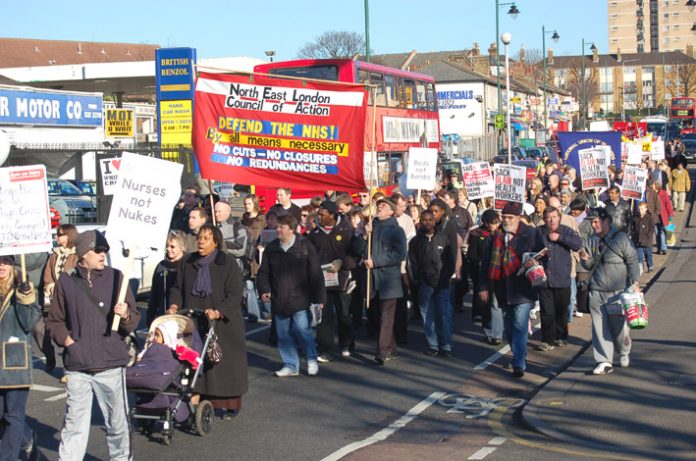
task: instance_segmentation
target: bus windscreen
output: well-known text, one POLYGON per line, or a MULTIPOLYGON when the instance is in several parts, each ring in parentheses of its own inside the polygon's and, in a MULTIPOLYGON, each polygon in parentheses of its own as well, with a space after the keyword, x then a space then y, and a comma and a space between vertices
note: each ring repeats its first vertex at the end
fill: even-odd
POLYGON ((333 81, 338 81, 338 67, 335 65, 316 65, 318 66, 289 68, 274 68, 269 70, 269 74, 311 79, 317 79, 333 81))
POLYGON ((667 127, 666 123, 658 122, 647 122, 647 131, 652 134, 656 136, 662 137, 664 140, 666 133, 666 127, 667 127))

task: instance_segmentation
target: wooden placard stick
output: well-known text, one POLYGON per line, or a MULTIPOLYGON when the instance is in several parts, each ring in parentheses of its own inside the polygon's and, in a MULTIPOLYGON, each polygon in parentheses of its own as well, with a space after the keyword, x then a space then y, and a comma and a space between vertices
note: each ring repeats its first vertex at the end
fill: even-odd
MULTIPOLYGON (((132 272, 132 268, 134 260, 134 253, 133 249, 126 249, 127 255, 126 263, 124 269, 123 275, 123 279, 120 287, 119 294, 117 299, 117 303, 123 303, 125 299, 129 285, 129 281, 131 277, 132 272)), ((114 331, 118 331, 120 323, 121 316, 114 314, 111 330, 114 331)))

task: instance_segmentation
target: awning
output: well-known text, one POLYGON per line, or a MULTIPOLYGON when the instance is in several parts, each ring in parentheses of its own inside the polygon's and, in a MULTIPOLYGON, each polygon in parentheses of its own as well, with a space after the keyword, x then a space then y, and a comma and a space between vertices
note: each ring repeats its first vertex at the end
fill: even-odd
POLYGON ((513 123, 513 126, 514 130, 519 131, 525 131, 529 129, 529 127, 527 124, 521 123, 513 123))

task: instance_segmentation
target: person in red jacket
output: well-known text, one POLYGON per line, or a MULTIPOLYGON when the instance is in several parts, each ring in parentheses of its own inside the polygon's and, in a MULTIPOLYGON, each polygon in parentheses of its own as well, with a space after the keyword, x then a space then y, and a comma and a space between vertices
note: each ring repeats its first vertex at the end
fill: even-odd
POLYGON ((664 186, 657 182, 653 182, 651 186, 657 191, 659 200, 661 205, 660 214, 660 218, 656 224, 656 234, 658 250, 658 254, 665 255, 667 248, 667 241, 665 233, 665 228, 670 222, 674 215, 674 211, 670 196, 666 189, 667 185, 665 182, 664 186))

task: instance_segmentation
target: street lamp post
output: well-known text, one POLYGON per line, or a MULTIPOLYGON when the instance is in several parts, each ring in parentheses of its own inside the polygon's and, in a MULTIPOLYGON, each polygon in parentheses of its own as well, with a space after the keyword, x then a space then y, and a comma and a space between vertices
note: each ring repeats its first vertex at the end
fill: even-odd
POLYGON ((270 58, 270 62, 273 62, 273 58, 276 54, 276 51, 274 50, 267 50, 269 51, 265 51, 265 55, 270 58))
POLYGON ((505 33, 500 37, 505 46, 505 64, 506 80, 507 102, 507 130, 508 152, 508 164, 511 164, 512 160, 512 147, 511 124, 510 106, 511 106, 510 78, 509 67, 509 45, 512 39, 512 35, 509 33, 505 33))
POLYGON ((545 38, 547 34, 552 33, 552 39, 556 44, 560 38, 560 37, 556 30, 552 32, 545 32, 545 26, 542 25, 542 40, 543 74, 543 96, 544 118, 543 122, 544 130, 544 135, 543 140, 546 145, 547 133, 547 123, 548 119, 547 110, 547 58, 546 53, 545 38))
MULTIPOLYGON (((585 72, 585 49, 588 44, 586 44, 584 38, 582 38, 581 68, 581 76, 582 80, 581 93, 581 127, 584 131, 585 128, 587 111, 587 102, 585 72)), ((592 41, 590 48, 593 51, 597 49, 594 43, 592 41)))
MULTIPOLYGON (((495 10, 496 18, 496 65, 497 87, 497 113, 501 114, 502 110, 501 91, 500 71, 499 60, 499 49, 500 45, 499 40, 499 15, 500 7, 505 6, 510 6, 508 13, 514 21, 519 13, 515 3, 500 3, 500 0, 496 0, 496 12, 495 10)), ((501 139, 498 135, 498 151, 501 147, 501 139)))
POLYGON ((369 0, 364 0, 364 4, 365 26, 365 36, 366 58, 366 62, 370 62, 371 58, 370 49, 369 26, 369 0))

